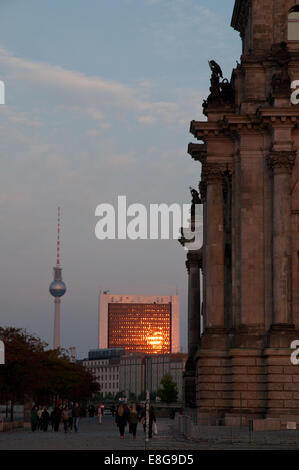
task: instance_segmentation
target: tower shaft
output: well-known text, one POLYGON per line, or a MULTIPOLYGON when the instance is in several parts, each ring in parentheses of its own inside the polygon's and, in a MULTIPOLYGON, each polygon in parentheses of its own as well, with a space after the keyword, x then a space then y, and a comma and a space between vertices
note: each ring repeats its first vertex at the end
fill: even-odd
POLYGON ((60 298, 56 297, 54 300, 54 331, 53 344, 53 348, 56 349, 60 348, 60 302, 61 304, 60 298))

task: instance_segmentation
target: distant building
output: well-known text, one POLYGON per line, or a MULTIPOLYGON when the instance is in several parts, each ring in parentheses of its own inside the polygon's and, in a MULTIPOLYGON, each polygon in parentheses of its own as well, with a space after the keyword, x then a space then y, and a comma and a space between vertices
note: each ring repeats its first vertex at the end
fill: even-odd
POLYGON ((187 354, 180 353, 172 354, 156 354, 150 355, 134 353, 126 354, 124 349, 110 348, 106 349, 97 349, 89 351, 88 358, 79 362, 92 374, 100 386, 100 390, 104 398, 111 394, 114 398, 118 392, 122 392, 129 399, 131 394, 135 395, 137 399, 148 389, 152 393, 158 391, 162 379, 166 374, 170 374, 177 385, 178 393, 178 401, 182 401, 183 387, 183 372, 187 358, 187 354))
POLYGON ((100 392, 105 398, 109 395, 115 396, 119 390, 119 367, 121 355, 125 353, 125 351, 121 349, 97 349, 89 351, 88 359, 84 359, 81 363, 93 376, 95 380, 100 386, 100 392))
POLYGON ((120 391, 124 392, 128 399, 131 393, 134 393, 137 398, 148 389, 152 393, 157 393, 162 379, 166 374, 170 374, 177 385, 178 393, 178 401, 182 401, 183 397, 183 373, 187 358, 187 354, 176 353, 178 354, 162 354, 157 355, 133 354, 122 356, 120 360, 119 379, 119 383, 120 391))
POLYGON ((179 296, 135 296, 100 294, 100 300, 99 323, 99 348, 124 348, 127 353, 160 354, 174 353, 179 352, 180 346, 180 324, 179 319, 180 313, 179 300, 179 296))
POLYGON ((145 354, 133 354, 126 356, 122 356, 120 360, 119 375, 119 391, 124 393, 127 398, 130 398, 131 393, 135 394, 137 399, 145 390, 145 354))
POLYGON ((178 394, 178 401, 183 401, 183 374, 188 355, 187 354, 177 353, 179 354, 161 355, 153 355, 147 358, 147 366, 148 388, 151 393, 154 392, 156 393, 160 387, 161 380, 166 374, 170 374, 177 386, 178 394))

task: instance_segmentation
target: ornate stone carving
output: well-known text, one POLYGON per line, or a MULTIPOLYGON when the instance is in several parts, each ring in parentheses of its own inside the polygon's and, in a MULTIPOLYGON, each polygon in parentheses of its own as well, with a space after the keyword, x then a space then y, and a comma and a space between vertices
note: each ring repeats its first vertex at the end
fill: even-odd
POLYGON ((197 267, 198 269, 202 269, 202 265, 203 249, 201 248, 200 250, 194 251, 189 251, 187 255, 186 266, 189 274, 190 271, 190 267, 193 266, 197 267))
POLYGON ((206 144, 189 143, 188 148, 188 152, 194 160, 199 161, 202 163, 206 160, 207 148, 206 144))
POLYGON ((228 170, 228 165, 227 165, 223 163, 206 163, 203 165, 202 172, 202 178, 207 184, 211 184, 219 182, 222 182, 224 173, 228 170))
POLYGON ((269 165, 272 170, 276 173, 287 173, 291 174, 295 161, 296 157, 296 151, 275 151, 270 153, 268 160, 269 165))
POLYGON ((229 104, 234 104, 234 89, 230 82, 226 79, 223 79, 223 75, 222 71, 220 67, 214 60, 208 62, 211 69, 212 73, 210 81, 211 83, 210 90, 210 94, 208 98, 203 102, 203 106, 204 114, 207 114, 207 109, 210 104, 218 105, 229 104), (222 81, 219 80, 222 79, 222 81))

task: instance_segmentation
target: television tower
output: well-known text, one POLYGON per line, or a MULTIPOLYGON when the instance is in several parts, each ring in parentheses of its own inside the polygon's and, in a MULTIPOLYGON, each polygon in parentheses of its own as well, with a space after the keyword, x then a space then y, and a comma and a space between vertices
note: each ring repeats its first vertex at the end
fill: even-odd
POLYGON ((58 207, 58 212, 57 235, 57 251, 56 266, 53 268, 54 278, 53 282, 50 284, 49 289, 50 293, 54 298, 54 327, 53 348, 56 349, 60 348, 60 305, 61 301, 60 298, 65 294, 66 290, 66 286, 62 279, 62 269, 60 265, 60 207, 58 207))

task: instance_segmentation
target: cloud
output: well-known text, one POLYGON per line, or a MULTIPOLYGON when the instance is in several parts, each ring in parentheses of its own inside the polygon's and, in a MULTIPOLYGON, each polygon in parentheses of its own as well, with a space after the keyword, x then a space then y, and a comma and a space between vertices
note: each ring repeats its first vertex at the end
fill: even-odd
POLYGON ((141 81, 139 85, 131 86, 118 82, 90 76, 58 66, 17 57, 4 48, 0 46, 0 66, 9 68, 9 79, 19 80, 36 84, 41 87, 62 92, 63 96, 58 95, 56 99, 61 99, 75 111, 88 113, 95 120, 100 121, 104 118, 103 109, 111 108, 118 109, 124 112, 132 112, 136 114, 136 120, 144 124, 155 122, 173 123, 179 118, 180 112, 178 104, 174 102, 154 101, 149 100, 147 95, 150 88, 150 82, 146 80, 141 81))

